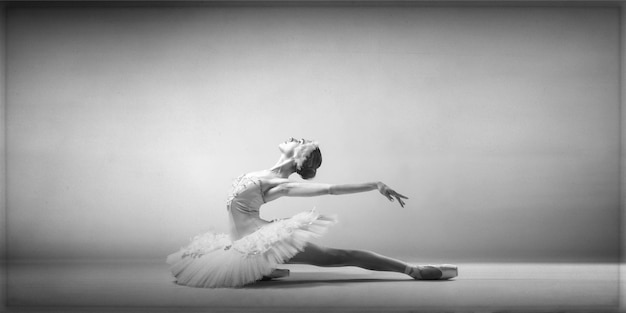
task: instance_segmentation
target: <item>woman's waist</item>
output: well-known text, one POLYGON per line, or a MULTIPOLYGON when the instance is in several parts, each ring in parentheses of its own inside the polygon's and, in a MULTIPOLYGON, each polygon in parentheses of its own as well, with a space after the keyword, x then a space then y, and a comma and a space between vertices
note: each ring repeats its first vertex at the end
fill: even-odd
POLYGON ((248 215, 234 214, 230 214, 231 220, 231 237, 235 240, 247 235, 272 222, 270 222, 261 218, 257 215, 247 214, 248 215))
POLYGON ((263 204, 262 200, 235 197, 228 200, 226 203, 228 209, 236 209, 240 211, 258 212, 260 208, 263 204))
POLYGON ((229 203, 227 206, 227 212, 228 210, 231 214, 236 213, 251 215, 259 216, 260 212, 260 206, 248 206, 240 205, 236 203, 229 203))

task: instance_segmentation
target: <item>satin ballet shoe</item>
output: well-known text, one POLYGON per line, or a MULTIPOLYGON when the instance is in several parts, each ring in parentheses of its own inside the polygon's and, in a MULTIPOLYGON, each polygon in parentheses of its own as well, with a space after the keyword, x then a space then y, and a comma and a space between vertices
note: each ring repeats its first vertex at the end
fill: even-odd
POLYGON ((414 266, 416 267, 407 266, 405 273, 410 276, 417 280, 447 280, 458 276, 458 267, 454 265, 448 264, 442 264, 440 265, 436 265, 414 266))
POLYGON ((286 269, 274 269, 270 274, 262 277, 261 281, 266 281, 278 278, 288 277, 290 274, 290 270, 286 269))

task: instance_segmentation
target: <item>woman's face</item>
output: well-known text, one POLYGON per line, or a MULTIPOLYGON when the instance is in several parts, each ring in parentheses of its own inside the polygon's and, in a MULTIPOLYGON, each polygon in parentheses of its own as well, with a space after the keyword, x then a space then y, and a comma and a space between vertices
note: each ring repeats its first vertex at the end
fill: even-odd
POLYGON ((279 144, 279 149, 285 156, 289 157, 293 156, 295 151, 297 148, 305 143, 309 142, 308 140, 302 139, 298 140, 292 137, 287 140, 286 141, 279 144))

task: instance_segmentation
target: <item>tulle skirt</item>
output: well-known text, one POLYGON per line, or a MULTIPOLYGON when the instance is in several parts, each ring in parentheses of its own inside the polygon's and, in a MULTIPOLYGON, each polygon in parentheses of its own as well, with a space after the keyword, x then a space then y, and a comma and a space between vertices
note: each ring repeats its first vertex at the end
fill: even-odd
POLYGON ((300 213, 290 218, 273 222, 262 227, 256 231, 236 241, 231 241, 228 235, 209 232, 194 237, 188 245, 177 252, 168 256, 167 261, 178 284, 195 287, 213 288, 226 287, 240 287, 259 280, 264 276, 269 275, 277 265, 285 262, 303 250, 309 240, 322 235, 336 221, 334 217, 324 216, 313 210, 300 213))

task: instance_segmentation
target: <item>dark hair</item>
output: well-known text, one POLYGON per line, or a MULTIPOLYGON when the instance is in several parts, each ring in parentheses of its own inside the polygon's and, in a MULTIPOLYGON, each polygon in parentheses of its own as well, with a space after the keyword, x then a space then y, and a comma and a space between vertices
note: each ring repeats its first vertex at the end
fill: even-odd
POLYGON ((320 149, 316 147, 316 149, 310 152, 310 153, 303 163, 300 169, 295 171, 304 179, 311 179, 315 177, 317 169, 321 166, 322 162, 322 157, 320 149))

